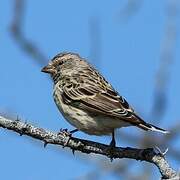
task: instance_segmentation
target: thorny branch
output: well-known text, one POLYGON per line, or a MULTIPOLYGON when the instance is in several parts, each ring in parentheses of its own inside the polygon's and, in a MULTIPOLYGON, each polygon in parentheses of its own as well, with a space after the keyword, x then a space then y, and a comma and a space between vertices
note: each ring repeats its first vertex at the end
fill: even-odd
POLYGON ((75 151, 79 151, 83 153, 89 154, 90 153, 100 154, 114 159, 119 158, 119 159, 126 158, 144 161, 151 163, 158 167, 163 179, 178 178, 178 174, 172 169, 162 153, 158 152, 158 154, 153 148, 141 149, 133 148, 129 147, 123 148, 125 147, 117 147, 110 151, 109 150, 109 146, 99 143, 72 137, 70 137, 65 133, 54 133, 41 128, 36 127, 30 124, 25 123, 20 121, 21 120, 11 120, 4 117, 0 116, 0 127, 17 132, 21 135, 26 135, 42 141, 43 141, 45 145, 50 144, 65 146, 70 148, 73 152, 75 151))

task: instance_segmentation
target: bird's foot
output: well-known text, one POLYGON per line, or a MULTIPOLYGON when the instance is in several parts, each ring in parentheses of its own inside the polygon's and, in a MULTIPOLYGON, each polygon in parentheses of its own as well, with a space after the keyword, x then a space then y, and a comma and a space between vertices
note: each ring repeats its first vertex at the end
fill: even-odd
POLYGON ((67 146, 67 143, 68 145, 70 138, 73 136, 71 135, 79 130, 77 129, 75 129, 71 131, 68 131, 68 129, 62 129, 61 127, 60 132, 58 132, 58 135, 63 135, 65 137, 65 141, 64 142, 63 147, 67 146))
POLYGON ((109 145, 108 150, 107 150, 109 155, 108 156, 110 159, 112 163, 113 160, 113 153, 114 149, 116 146, 116 144, 115 139, 112 139, 111 143, 109 145))
POLYGON ((71 136, 72 135, 69 130, 68 132, 68 129, 62 129, 62 127, 58 133, 58 135, 71 136))

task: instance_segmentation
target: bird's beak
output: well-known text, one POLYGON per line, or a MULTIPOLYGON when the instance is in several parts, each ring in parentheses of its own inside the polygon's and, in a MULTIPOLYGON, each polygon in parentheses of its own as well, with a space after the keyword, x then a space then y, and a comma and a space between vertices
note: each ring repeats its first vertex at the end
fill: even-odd
POLYGON ((56 72, 55 68, 51 65, 48 65, 44 67, 41 69, 41 72, 52 74, 56 72))

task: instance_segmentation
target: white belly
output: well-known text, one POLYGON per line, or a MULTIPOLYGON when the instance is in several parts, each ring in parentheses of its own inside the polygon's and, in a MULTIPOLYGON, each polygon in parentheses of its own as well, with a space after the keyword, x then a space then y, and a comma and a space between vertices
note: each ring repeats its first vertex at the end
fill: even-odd
POLYGON ((114 129, 127 126, 130 126, 130 124, 125 122, 118 119, 111 118, 100 115, 98 117, 97 115, 92 117, 92 115, 90 116, 87 112, 83 111, 82 110, 72 106, 64 104, 61 95, 61 90, 56 88, 54 89, 56 89, 53 94, 55 102, 59 110, 63 115, 68 122, 75 127, 80 130, 88 134, 97 135, 105 135, 110 134, 112 133, 114 129))

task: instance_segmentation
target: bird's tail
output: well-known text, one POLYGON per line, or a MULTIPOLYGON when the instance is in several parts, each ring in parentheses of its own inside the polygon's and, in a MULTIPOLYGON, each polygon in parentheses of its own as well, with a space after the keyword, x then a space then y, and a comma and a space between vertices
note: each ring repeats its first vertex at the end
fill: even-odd
POLYGON ((139 120, 137 124, 138 127, 144 130, 149 131, 153 131, 162 133, 167 134, 171 132, 168 131, 153 125, 149 123, 147 123, 141 119, 138 115, 134 114, 135 118, 139 120))
POLYGON ((144 123, 142 124, 138 124, 139 127, 147 131, 154 131, 166 134, 171 133, 168 131, 163 129, 148 123, 144 123))

